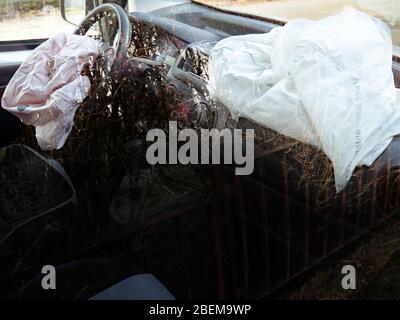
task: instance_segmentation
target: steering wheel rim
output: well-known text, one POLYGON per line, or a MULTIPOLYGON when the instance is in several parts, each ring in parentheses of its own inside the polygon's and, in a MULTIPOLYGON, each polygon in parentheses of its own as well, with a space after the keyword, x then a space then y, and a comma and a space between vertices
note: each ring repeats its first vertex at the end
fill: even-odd
POLYGON ((93 25, 97 22, 108 13, 112 13, 116 16, 118 23, 117 39, 117 43, 115 43, 114 52, 110 60, 110 66, 112 67, 114 63, 116 57, 123 60, 126 58, 126 52, 131 42, 132 30, 131 24, 129 20, 128 16, 124 10, 120 5, 113 3, 107 3, 99 6, 90 11, 77 28, 74 32, 74 34, 79 35, 85 35, 93 25))

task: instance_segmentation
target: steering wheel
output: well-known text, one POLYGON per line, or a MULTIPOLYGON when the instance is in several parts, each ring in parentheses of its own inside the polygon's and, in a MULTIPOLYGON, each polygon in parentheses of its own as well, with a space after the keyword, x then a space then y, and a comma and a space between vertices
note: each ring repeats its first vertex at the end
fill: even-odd
MULTIPOLYGON (((123 62, 126 57, 127 52, 126 52, 131 42, 132 30, 131 24, 127 15, 123 8, 119 5, 114 3, 107 3, 99 6, 92 10, 83 20, 73 34, 80 35, 85 35, 95 23, 100 21, 102 17, 115 16, 118 24, 118 28, 116 33, 114 39, 112 46, 111 46, 113 50, 112 55, 108 56, 107 63, 111 69, 116 58, 123 62)), ((100 31, 105 32, 104 29, 100 31)))

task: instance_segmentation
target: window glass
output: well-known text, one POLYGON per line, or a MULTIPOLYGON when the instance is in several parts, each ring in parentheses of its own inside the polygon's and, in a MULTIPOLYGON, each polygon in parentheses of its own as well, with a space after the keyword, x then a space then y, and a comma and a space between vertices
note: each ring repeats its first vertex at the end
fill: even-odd
POLYGON ((341 12, 343 9, 352 7, 377 17, 384 21, 391 29, 396 54, 400 54, 400 0, 200 0, 199 2, 224 9, 244 13, 285 21, 300 17, 304 17, 312 19, 318 19, 341 12))
MULTIPOLYGON (((0 41, 39 39, 48 38, 60 32, 72 32, 76 27, 62 19, 60 5, 60 0, 0 0, 0 41)), ((78 0, 65 0, 71 2, 78 0)))

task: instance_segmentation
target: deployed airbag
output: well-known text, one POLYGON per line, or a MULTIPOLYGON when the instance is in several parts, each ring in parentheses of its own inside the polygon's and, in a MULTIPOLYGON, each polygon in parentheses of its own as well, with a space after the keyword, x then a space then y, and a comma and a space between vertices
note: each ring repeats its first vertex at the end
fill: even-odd
POLYGON ((13 114, 20 118, 24 124, 36 126, 36 136, 40 147, 44 150, 58 149, 63 146, 72 128, 74 116, 79 104, 86 96, 91 85, 87 76, 81 75, 82 69, 85 64, 92 64, 99 53, 99 43, 90 37, 63 33, 57 35, 38 46, 19 68, 8 84, 2 99, 2 107, 13 114))
POLYGON ((246 35, 227 38, 216 44, 212 51, 209 66, 209 88, 211 97, 218 100, 228 107, 234 116, 241 116, 280 133, 323 150, 333 164, 337 192, 345 187, 356 167, 363 165, 369 166, 386 148, 394 136, 400 133, 400 99, 399 90, 395 88, 392 70, 392 42, 390 30, 383 22, 356 10, 350 9, 339 14, 317 21, 302 19, 293 20, 282 27, 277 27, 266 34, 246 35))

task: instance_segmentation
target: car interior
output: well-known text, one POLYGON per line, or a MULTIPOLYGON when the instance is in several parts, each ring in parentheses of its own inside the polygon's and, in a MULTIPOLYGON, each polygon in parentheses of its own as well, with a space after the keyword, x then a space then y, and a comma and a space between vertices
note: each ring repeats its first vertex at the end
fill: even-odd
MULTIPOLYGON (((215 8, 193 1, 186 1, 153 10, 131 10, 128 1, 104 1, 95 6, 88 0, 86 11, 100 21, 99 13, 112 11, 120 15, 118 37, 108 34, 109 41, 114 47, 114 64, 138 66, 140 75, 154 71, 179 97, 179 101, 185 105, 184 113, 189 125, 201 128, 229 128, 254 129, 256 140, 255 171, 249 176, 234 176, 234 165, 202 166, 198 169, 166 166, 160 174, 137 165, 132 169, 141 179, 123 170, 118 151, 110 151, 109 159, 116 159, 110 170, 118 179, 107 183, 96 163, 100 161, 92 139, 89 147, 66 146, 65 153, 41 153, 28 130, 16 117, 0 109, 0 146, 7 148, 6 162, 28 166, 22 175, 29 175, 31 179, 46 181, 50 189, 46 199, 55 199, 57 191, 65 196, 53 205, 57 210, 42 210, 43 204, 34 199, 29 212, 38 215, 35 219, 20 218, 0 228, 1 297, 28 299, 35 297, 88 299, 123 280, 138 274, 152 274, 161 282, 162 298, 190 299, 203 298, 266 298, 322 261, 388 219, 398 211, 400 205, 397 195, 400 190, 400 137, 395 137, 387 149, 370 168, 358 168, 343 191, 336 193, 331 165, 320 151, 277 133, 245 118, 234 119, 224 105, 211 99, 208 90, 208 61, 212 49, 217 42, 230 36, 268 32, 284 23, 279 21, 215 8), (61 277, 58 293, 39 291, 38 267, 44 263, 55 265, 61 277), (117 3, 127 10, 118 11, 110 4, 117 3), (119 189, 119 195, 111 194, 109 188, 119 189), (134 201, 129 202, 129 191, 134 193, 134 201), (93 157, 93 161, 86 163, 84 157, 93 157), (72 156, 63 158, 67 152, 72 156), (61 208, 59 203, 68 203, 61 208)), ((44 39, 5 41, 0 43, 0 97, 19 66, 44 39)), ((132 135, 124 143, 124 154, 138 164, 143 150, 143 143, 132 135)), ((96 139, 114 139, 110 134, 114 128, 99 125, 96 130, 102 133, 96 139)), ((393 70, 396 86, 400 86, 400 61, 393 57, 393 70)), ((84 22, 76 30, 76 34, 85 34, 93 26, 84 22)), ((84 140, 85 128, 76 125, 77 139, 84 140)), ((9 177, 9 193, 19 192, 13 179, 9 177)), ((118 101, 127 97, 129 92, 119 91, 118 101)), ((98 119, 94 114, 90 121, 98 119)))

